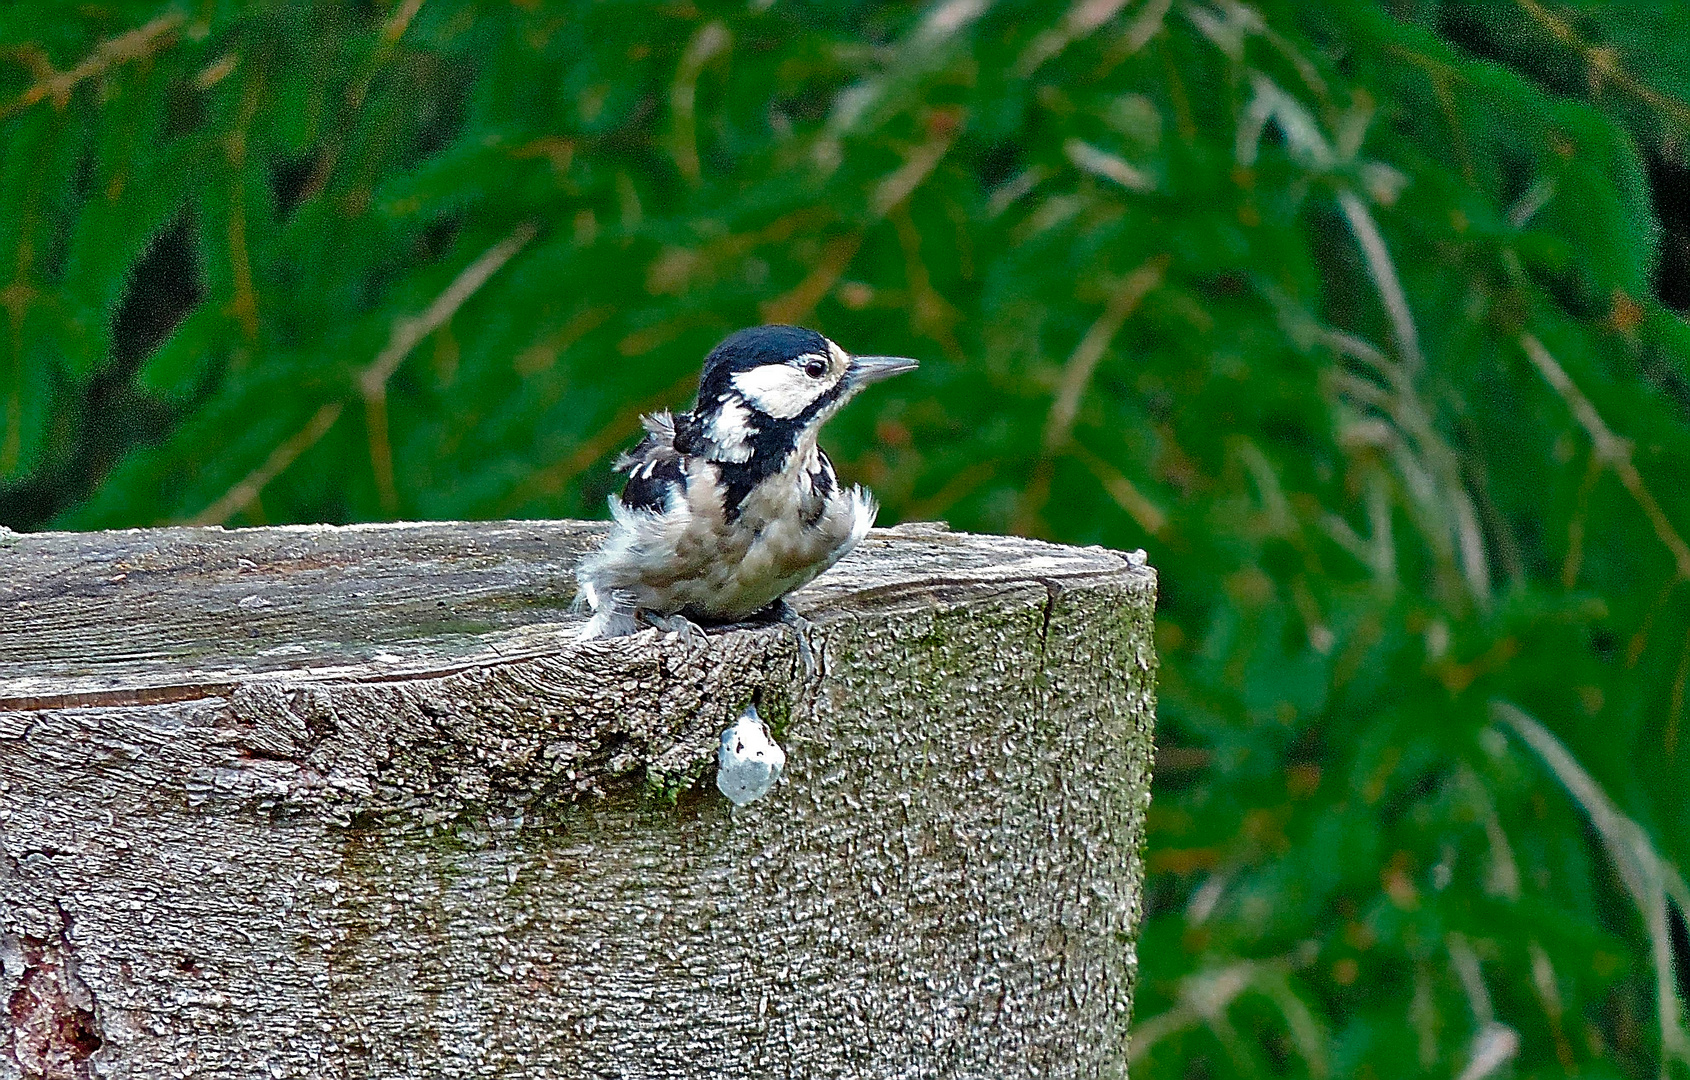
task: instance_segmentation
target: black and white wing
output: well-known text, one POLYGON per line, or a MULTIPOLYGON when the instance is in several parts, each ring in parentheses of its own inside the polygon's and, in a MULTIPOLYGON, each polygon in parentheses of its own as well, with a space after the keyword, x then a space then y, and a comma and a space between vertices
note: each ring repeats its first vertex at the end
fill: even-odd
POLYGON ((636 587, 646 564, 665 553, 666 514, 685 502, 686 464, 683 454, 690 415, 678 419, 665 410, 642 418, 647 435, 635 448, 619 456, 612 467, 630 475, 620 496, 611 498, 612 529, 603 546, 579 565, 576 572, 581 598, 595 613, 580 633, 581 640, 619 636, 638 631, 636 587), (677 423, 682 427, 677 446, 677 423))
POLYGON ((681 452, 676 445, 676 419, 671 413, 664 411, 641 418, 648 435, 634 449, 619 456, 613 466, 618 471, 628 471, 629 478, 620 497, 621 504, 628 509, 662 512, 668 505, 670 493, 685 486, 685 471, 681 452))

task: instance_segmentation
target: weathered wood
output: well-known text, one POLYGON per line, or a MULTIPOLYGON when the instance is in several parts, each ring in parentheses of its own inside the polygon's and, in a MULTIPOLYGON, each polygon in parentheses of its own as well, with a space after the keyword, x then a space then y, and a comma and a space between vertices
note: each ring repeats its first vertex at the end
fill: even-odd
POLYGON ((913 527, 876 531, 854 555, 794 599, 811 623, 820 672, 807 679, 786 627, 716 632, 696 646, 655 635, 576 644, 571 569, 603 527, 570 521, 18 535, 0 531, 0 1004, 0 1076, 1054 1077, 1124 1075, 1153 712, 1152 570, 1114 553, 913 527), (755 694, 789 756, 785 778, 765 800, 736 811, 708 780, 717 734, 755 694))

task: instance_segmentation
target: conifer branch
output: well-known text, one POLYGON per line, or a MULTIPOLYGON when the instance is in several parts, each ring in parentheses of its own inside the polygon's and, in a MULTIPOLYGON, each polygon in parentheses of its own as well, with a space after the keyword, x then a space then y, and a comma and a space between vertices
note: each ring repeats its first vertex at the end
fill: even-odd
POLYGON ((808 274, 794 288, 760 305, 760 315, 765 323, 797 323, 803 321, 807 315, 836 284, 860 248, 864 234, 862 229, 831 238, 824 243, 822 256, 808 274))
POLYGON ((1626 670, 1635 670, 1648 644, 1649 635, 1653 632, 1654 625, 1683 581, 1674 575, 1665 581, 1647 610, 1627 646, 1624 656, 1624 666, 1626 670))
POLYGON ((390 46, 398 41, 422 6, 423 0, 404 0, 383 26, 381 36, 382 44, 390 46))
POLYGON ((696 184, 701 180, 701 166, 697 142, 696 103, 698 82, 706 65, 731 47, 732 38, 723 22, 717 19, 702 25, 689 42, 678 65, 670 93, 671 122, 670 149, 678 169, 691 183, 696 184))
POLYGON ((574 478, 592 466, 640 429, 642 416, 646 413, 667 406, 693 386, 696 376, 689 370, 683 377, 657 394, 620 410, 599 430, 581 442, 565 457, 544 468, 532 472, 501 503, 501 512, 510 513, 535 498, 556 496, 574 478))
POLYGON ((1162 282, 1171 257, 1164 253, 1152 257, 1135 269, 1112 294, 1103 312, 1089 329, 1064 366, 1057 393, 1049 411, 1043 441, 1044 452, 1048 456, 1065 446, 1070 438, 1082 396, 1097 366, 1127 319, 1135 312, 1145 297, 1162 282))
POLYGON ((926 141, 912 149, 902 166, 887 176, 875 187, 871 201, 874 215, 877 219, 885 217, 894 207, 904 202, 930 175, 949 150, 961 129, 961 119, 950 112, 936 112, 933 121, 934 131, 926 141))
POLYGON ((1618 50, 1611 46, 1595 46, 1584 41, 1570 23, 1550 11, 1536 0, 1515 0, 1522 9, 1553 36, 1580 54, 1587 64, 1592 82, 1606 80, 1665 116, 1677 125, 1690 127, 1690 105, 1660 92, 1635 77, 1621 67, 1618 50))
POLYGON ((1670 693, 1668 716, 1663 737, 1663 749, 1668 758, 1675 757, 1680 725, 1684 709, 1687 683, 1690 679, 1690 635, 1686 635, 1681 651, 1678 665, 1670 693))
MULTIPOLYGON (((952 146, 962 127, 962 117, 954 110, 934 110, 929 119, 930 137, 910 151, 903 165, 886 176, 874 187, 870 207, 873 223, 883 221, 927 179, 952 146)), ((827 242, 822 257, 801 282, 786 293, 764 303, 760 309, 761 318, 768 323, 800 323, 838 281, 855 257, 862 243, 866 229, 859 228, 851 233, 835 237, 827 242)), ((831 145, 834 152, 838 151, 837 143, 831 145)))
POLYGON ((975 462, 953 473, 939 489, 930 496, 907 504, 902 516, 905 521, 941 520, 949 510, 993 477, 1002 463, 998 458, 975 462))
POLYGON ((1673 555, 1678 579, 1690 580, 1690 548, 1672 524, 1643 480, 1632 458, 1632 443, 1615 434, 1557 361, 1534 335, 1526 333, 1519 338, 1521 347, 1546 380, 1564 399, 1575 417, 1591 438, 1595 456, 1612 469, 1648 518, 1657 536, 1673 555))
POLYGON ((72 92, 83 82, 122 64, 150 56, 185 20, 185 16, 177 11, 160 16, 141 27, 103 42, 89 55, 70 69, 61 72, 55 71, 43 60, 46 71, 38 81, 0 109, 1 119, 50 97, 62 108, 67 103, 72 92))
POLYGON ((1676 993, 1671 925, 1668 912, 1668 898, 1682 909, 1690 902, 1690 890, 1676 867, 1659 853, 1649 835, 1635 820, 1625 815, 1554 734, 1533 717, 1509 702, 1499 700, 1491 702, 1491 718, 1511 729, 1549 768, 1593 825, 1642 918, 1651 943, 1656 977, 1657 1001, 1663 1061, 1690 1062, 1690 1031, 1684 1024, 1684 1007, 1676 993))
MULTIPOLYGON (((364 398, 373 464, 384 507, 391 512, 398 510, 387 427, 386 382, 415 345, 439 327, 505 263, 535 236, 536 228, 525 222, 459 274, 420 316, 396 320, 388 345, 359 376, 359 387, 364 398)), ((214 524, 224 522, 253 503, 264 487, 325 435, 339 418, 345 402, 331 402, 322 406, 304 428, 272 451, 265 462, 199 514, 190 519, 191 524, 214 524)))
POLYGON ((905 203, 897 206, 889 213, 888 218, 896 233, 905 262, 905 272, 911 297, 909 306, 911 330, 940 342, 947 356, 955 362, 964 362, 966 355, 953 330, 962 317, 959 311, 933 284, 933 275, 921 253, 922 239, 921 232, 905 203))
POLYGON ((1585 473, 1576 494, 1574 511, 1568 523, 1568 546, 1561 573, 1561 582, 1564 589, 1570 590, 1575 587, 1582 564, 1585 532, 1590 500, 1596 481, 1601 476, 1603 463, 1601 457, 1592 452, 1585 473))
POLYGON ((1057 55, 1071 44, 1089 35, 1112 19, 1126 6, 1127 0, 1075 0, 1060 23, 1043 30, 1023 49, 1015 65, 1016 74, 1023 78, 1031 75, 1044 63, 1057 55))
POLYGON ((265 486, 320 440, 333 426, 343 411, 344 403, 336 401, 322 405, 303 428, 275 448, 261 465, 255 469, 218 499, 187 522, 193 525, 211 525, 222 524, 255 502, 265 486))
POLYGON ((1127 276, 1110 297, 1103 311, 1090 327, 1065 364, 1058 388, 1047 417, 1040 458, 1019 502, 1012 529, 1023 535, 1042 535, 1041 513, 1049 497, 1056 454, 1069 449, 1081 399, 1097 366, 1127 319, 1133 314, 1146 295, 1161 284, 1171 257, 1166 252, 1148 259, 1127 276))
POLYGON ((536 235, 536 226, 526 222, 517 226, 507 237, 491 247, 455 277, 419 316, 395 319, 388 345, 360 375, 360 387, 367 396, 380 390, 413 348, 442 325, 507 262, 536 235))
POLYGON ((394 322, 388 344, 359 376, 359 387, 365 403, 372 466, 383 507, 390 514, 398 511, 398 497, 395 483, 387 421, 386 392, 387 382, 415 346, 449 320, 456 311, 535 236, 537 227, 526 221, 464 269, 419 316, 399 318, 394 322))
POLYGON ((1113 501, 1134 519, 1139 526, 1152 535, 1159 535, 1167 528, 1167 514, 1139 490, 1122 471, 1096 454, 1076 442, 1070 445, 1070 451, 1089 468, 1113 501))
POLYGON ((1346 187, 1338 192, 1338 203, 1362 253, 1371 279, 1391 324, 1400 362, 1393 364, 1375 350, 1365 359, 1391 382, 1399 406, 1391 411, 1398 424, 1411 434, 1427 459, 1427 471, 1441 482, 1460 559, 1460 569, 1474 598, 1483 604, 1491 594, 1491 580, 1484 537, 1474 500, 1463 481, 1460 458, 1432 425, 1431 414, 1421 403, 1412 380, 1425 367, 1413 315, 1390 253, 1366 203, 1352 190, 1346 187))
POLYGON ((328 137, 298 197, 302 202, 314 199, 325 190, 359 118, 359 114, 379 71, 395 52, 397 44, 422 6, 423 0, 402 0, 382 26, 376 47, 366 62, 363 73, 347 93, 341 128, 328 137))
POLYGON ((1385 242, 1364 202, 1353 190, 1344 187, 1337 195, 1339 205, 1364 256, 1368 270, 1390 319, 1401 360, 1411 375, 1419 372, 1423 363, 1417 332, 1409 304, 1385 242))
POLYGON ((246 84, 236 126, 226 141, 226 154, 230 167, 229 211, 227 233, 233 291, 228 311, 237 319, 247 343, 257 343, 259 328, 258 298, 252 270, 246 218, 246 168, 247 132, 259 109, 262 93, 261 83, 255 78, 248 78, 246 84))

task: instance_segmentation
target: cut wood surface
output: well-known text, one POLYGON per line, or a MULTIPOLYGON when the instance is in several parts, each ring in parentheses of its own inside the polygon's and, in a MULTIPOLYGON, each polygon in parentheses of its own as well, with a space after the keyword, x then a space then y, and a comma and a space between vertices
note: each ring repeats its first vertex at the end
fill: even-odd
POLYGON ((1124 1075, 1154 704, 1153 571, 1118 553, 914 526, 875 531, 848 560, 796 595, 819 664, 806 673, 786 626, 725 629, 694 643, 655 633, 577 644, 572 567, 605 533, 595 522, 508 522, 0 534, 0 1004, 0 1079, 43 1076, 1080 1077, 1124 1075), (736 810, 710 782, 718 733, 754 699, 789 755, 785 778, 764 800, 736 810))

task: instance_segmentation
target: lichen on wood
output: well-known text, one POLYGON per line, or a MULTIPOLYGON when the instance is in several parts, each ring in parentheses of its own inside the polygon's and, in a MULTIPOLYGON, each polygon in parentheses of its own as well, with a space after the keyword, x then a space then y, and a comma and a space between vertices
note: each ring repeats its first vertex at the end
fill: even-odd
POLYGON ((654 634, 577 644, 571 571, 602 525, 526 522, 8 535, 0 546, 0 1002, 0 1079, 41 1076, 1108 1076, 1124 1074, 1153 711, 1152 571, 1115 553, 917 527, 876 531, 851 558, 794 598, 810 623, 820 670, 807 676, 787 627, 727 629, 693 645, 654 634), (754 698, 788 753, 787 775, 763 801, 736 810, 705 783, 719 732, 754 698))

